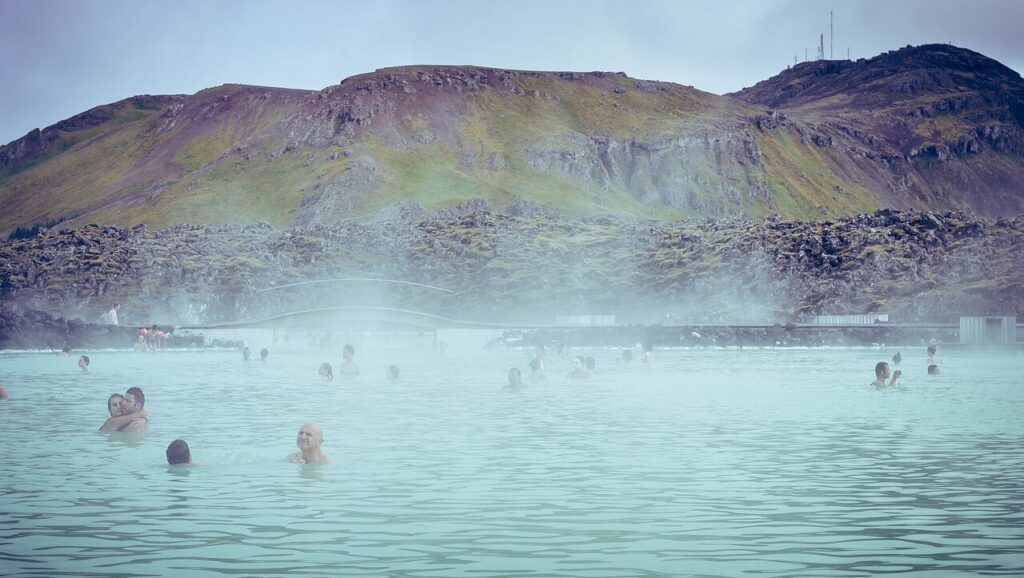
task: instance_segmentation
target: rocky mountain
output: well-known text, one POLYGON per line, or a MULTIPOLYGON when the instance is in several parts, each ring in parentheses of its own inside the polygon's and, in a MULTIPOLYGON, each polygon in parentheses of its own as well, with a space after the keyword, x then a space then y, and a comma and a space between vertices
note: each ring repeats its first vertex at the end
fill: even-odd
POLYGON ((774 77, 730 96, 777 110, 793 121, 816 128, 815 138, 844 149, 844 155, 862 166, 876 166, 875 178, 882 203, 894 206, 943 207, 956 204, 986 215, 1022 213, 1024 134, 1024 86, 1020 75, 999 63, 973 51, 947 45, 929 45, 896 50, 868 60, 805 62, 774 77))
POLYGON ((996 62, 965 49, 934 45, 904 49, 859 62, 807 62, 735 95, 717 96, 687 86, 633 79, 621 73, 534 72, 446 66, 412 66, 377 70, 316 92, 228 84, 187 96, 142 96, 102 106, 0 147, 0 232, 53 223, 170 226, 182 223, 269 223, 275 227, 329 225, 345 219, 467 214, 485 208, 513 214, 618 215, 669 220, 684 217, 754 217, 813 218, 846 216, 887 207, 971 211, 992 217, 1024 212, 1022 79, 996 62))

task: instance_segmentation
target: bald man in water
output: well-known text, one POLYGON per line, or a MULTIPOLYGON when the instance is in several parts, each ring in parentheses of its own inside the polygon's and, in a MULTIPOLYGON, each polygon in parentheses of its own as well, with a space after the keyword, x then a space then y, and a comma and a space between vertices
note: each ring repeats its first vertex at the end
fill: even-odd
POLYGON ((296 444, 301 451, 288 456, 288 461, 293 463, 316 464, 328 464, 333 463, 329 456, 322 452, 321 448, 323 441, 323 432, 321 427, 317 423, 309 422, 302 425, 297 435, 296 444))

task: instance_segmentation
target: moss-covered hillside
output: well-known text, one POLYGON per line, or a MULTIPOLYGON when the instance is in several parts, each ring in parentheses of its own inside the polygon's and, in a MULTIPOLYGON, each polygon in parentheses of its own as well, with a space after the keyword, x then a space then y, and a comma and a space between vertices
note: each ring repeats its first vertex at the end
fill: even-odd
POLYGON ((97 108, 0 147, 0 234, 42 223, 170 226, 183 223, 236 224, 267 222, 276 227, 335 224, 340 220, 391 214, 400 203, 426 214, 450 214, 481 203, 499 211, 525 202, 568 216, 624 215, 658 219, 780 216, 799 219, 848 216, 887 207, 971 211, 991 217, 1024 213, 1024 115, 1024 81, 1003 66, 969 50, 931 47, 910 48, 857 63, 833 62, 804 64, 737 95, 717 96, 686 86, 634 79, 620 73, 535 72, 447 66, 400 66, 353 77, 317 92, 225 84, 190 96, 138 97, 97 108))

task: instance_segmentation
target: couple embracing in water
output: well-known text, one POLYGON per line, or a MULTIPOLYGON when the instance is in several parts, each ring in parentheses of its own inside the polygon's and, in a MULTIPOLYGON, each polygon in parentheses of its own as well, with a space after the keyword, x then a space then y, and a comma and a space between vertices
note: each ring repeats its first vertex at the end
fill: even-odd
POLYGON ((138 387, 130 387, 124 395, 114 393, 108 399, 108 410, 111 416, 101 427, 99 431, 104 432, 148 432, 148 412, 144 409, 145 397, 142 390, 138 387))

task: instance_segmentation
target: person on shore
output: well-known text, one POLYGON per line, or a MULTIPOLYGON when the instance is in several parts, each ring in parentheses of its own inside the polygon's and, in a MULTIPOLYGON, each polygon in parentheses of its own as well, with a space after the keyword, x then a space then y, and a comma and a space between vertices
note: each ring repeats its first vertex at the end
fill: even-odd
POLYGON ((242 351, 243 359, 245 361, 249 361, 251 356, 251 351, 249 347, 244 347, 242 351))
POLYGON ((890 371, 889 364, 885 362, 878 362, 875 367, 876 380, 870 384, 878 387, 891 386, 895 386, 899 377, 901 376, 901 371, 897 369, 893 373, 888 385, 885 380, 890 378, 890 371))
POLYGON ((393 364, 388 366, 386 370, 386 378, 390 381, 395 382, 399 380, 400 370, 398 366, 393 364))
POLYGON ((137 419, 145 419, 147 414, 146 410, 133 411, 129 411, 124 402, 124 397, 120 394, 114 393, 108 399, 108 410, 110 417, 101 427, 98 431, 107 433, 120 431, 137 419))
POLYGON ((90 358, 85 355, 81 355, 78 361, 78 365, 84 374, 88 374, 89 372, 90 358))
POLYGON ((928 375, 938 375, 940 374, 940 370, 938 365, 937 364, 933 364, 928 366, 928 375))
POLYGON ((0 400, 9 400, 10 398, 8 390, 2 386, 0 386, 0 400))
MULTIPOLYGON (((140 387, 131 387, 126 391, 122 405, 122 411, 126 413, 144 412, 145 396, 140 387)), ((127 432, 144 433, 148 431, 148 413, 146 413, 120 428, 118 431, 127 432)))
POLYGON ((186 441, 180 439, 176 439, 169 444, 165 452, 166 458, 169 465, 188 465, 192 463, 190 449, 186 441))
POLYGON ((358 375, 360 371, 358 363, 354 361, 354 355, 355 351, 353 346, 350 344, 346 344, 343 349, 343 361, 339 369, 339 373, 347 375, 358 375))
POLYGON ((318 370, 319 376, 325 381, 333 381, 333 370, 331 364, 324 362, 326 363, 322 363, 318 370))
POLYGON ((101 316, 101 323, 111 325, 119 325, 118 317, 118 313, 121 305, 117 303, 110 309, 101 316))
POLYGON ((520 370, 517 368, 511 368, 508 373, 508 383, 505 388, 508 389, 519 389, 524 387, 520 370))
POLYGON ((937 346, 933 344, 928 346, 927 351, 927 365, 941 365, 942 361, 937 355, 937 346))
POLYGON ((148 351, 148 337, 149 333, 147 328, 143 327, 138 330, 138 339, 135 347, 137 351, 148 351))
POLYGON ((292 463, 315 464, 329 464, 333 463, 329 456, 324 453, 321 449, 323 442, 323 430, 317 423, 309 422, 302 425, 297 435, 296 444, 300 451, 292 454, 288 456, 287 460, 292 463))
POLYGON ((269 355, 269 352, 267 348, 262 348, 260 352, 260 358, 261 362, 266 362, 267 359, 269 355))

